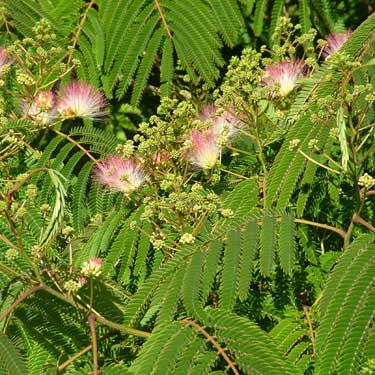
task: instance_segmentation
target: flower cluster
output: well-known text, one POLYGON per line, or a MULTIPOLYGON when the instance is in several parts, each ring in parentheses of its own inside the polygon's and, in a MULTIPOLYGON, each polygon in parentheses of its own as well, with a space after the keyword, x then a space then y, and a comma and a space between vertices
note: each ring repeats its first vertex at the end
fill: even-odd
MULTIPOLYGON (((195 128, 183 134, 187 139, 184 147, 177 145, 178 150, 172 151, 161 149, 147 154, 150 160, 149 167, 153 169, 154 174, 163 167, 164 163, 173 162, 172 158, 178 158, 182 161, 188 162, 194 166, 205 170, 212 169, 215 165, 227 140, 235 134, 240 121, 229 113, 225 111, 219 114, 213 104, 203 108, 203 110, 198 114, 197 119, 207 128, 201 129, 195 128)), ((144 156, 134 156, 133 144, 132 143, 130 155, 127 144, 126 155, 122 156, 118 155, 112 155, 97 163, 93 171, 96 180, 101 184, 115 191, 123 192, 127 195, 139 189, 145 182, 148 175, 144 156)), ((171 180, 168 173, 162 175, 160 182, 160 186, 162 190, 166 191, 177 182, 177 176, 171 175, 171 180)), ((140 138, 141 144, 151 145, 151 143, 140 138)), ((145 134, 149 130, 145 128, 145 134)), ((160 128, 164 125, 162 122, 160 128)), ((140 146, 137 151, 140 152, 140 146)))
POLYGON ((236 134, 240 121, 240 120, 226 111, 219 115, 217 113, 215 106, 209 105, 204 107, 198 115, 198 119, 204 122, 209 122, 210 126, 208 128, 201 131, 194 129, 191 131, 190 138, 187 143, 188 147, 188 160, 194 165, 203 169, 212 169, 215 165, 222 151, 222 147, 226 144, 228 139, 236 134))
POLYGON ((213 130, 216 135, 227 135, 229 138, 236 134, 238 126, 240 125, 240 120, 227 111, 223 111, 220 115, 216 108, 212 103, 203 107, 201 111, 198 115, 198 119, 203 122, 209 121, 213 130))

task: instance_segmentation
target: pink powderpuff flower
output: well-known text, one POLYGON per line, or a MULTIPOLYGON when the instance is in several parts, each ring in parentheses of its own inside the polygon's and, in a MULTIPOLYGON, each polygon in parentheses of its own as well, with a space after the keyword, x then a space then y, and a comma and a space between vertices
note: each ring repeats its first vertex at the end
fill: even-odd
POLYGON ((188 158, 190 162, 196 166, 207 170, 213 168, 215 165, 221 152, 221 148, 218 144, 218 136, 212 128, 202 131, 194 129, 192 130, 190 140, 190 144, 188 158))
POLYGON ((73 81, 63 88, 59 94, 57 106, 57 110, 60 115, 65 118, 70 118, 77 117, 93 119, 103 116, 106 114, 102 109, 107 104, 103 94, 88 83, 76 81, 73 81))
POLYGON ((137 190, 145 181, 145 173, 135 159, 124 159, 120 156, 109 156, 108 158, 102 161, 98 162, 94 170, 95 175, 98 182, 116 191, 124 192, 125 194, 129 194, 137 190))
POLYGON ((266 67, 264 76, 263 77, 261 83, 272 88, 275 94, 276 85, 280 89, 276 92, 282 97, 287 96, 295 87, 298 79, 302 76, 303 72, 303 63, 300 61, 286 61, 272 64, 266 67))
POLYGON ((56 117, 56 109, 54 108, 55 104, 55 95, 51 92, 40 91, 36 96, 31 104, 26 102, 22 102, 22 113, 33 120, 42 124, 46 125, 52 122, 56 117))
POLYGON ((323 50, 323 54, 324 56, 328 56, 333 54, 340 49, 343 44, 348 40, 352 33, 352 31, 348 30, 348 31, 341 33, 330 33, 330 34, 326 36, 327 45, 326 46, 323 50))
POLYGON ((6 51, 5 47, 1 46, 0 47, 0 75, 1 75, 3 71, 3 67, 12 63, 12 62, 9 58, 6 51))
POLYGON ((203 122, 209 121, 211 122, 213 131, 218 135, 227 135, 229 138, 236 134, 238 127, 240 123, 240 120, 231 114, 227 111, 225 111, 220 115, 216 115, 217 109, 212 103, 203 107, 201 111, 198 115, 198 119, 203 122))

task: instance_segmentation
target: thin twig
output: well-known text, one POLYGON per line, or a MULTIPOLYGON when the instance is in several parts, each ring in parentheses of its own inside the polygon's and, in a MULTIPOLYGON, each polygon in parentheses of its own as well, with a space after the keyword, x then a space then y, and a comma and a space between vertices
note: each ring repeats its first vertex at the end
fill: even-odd
POLYGON ((221 355, 235 375, 240 375, 235 366, 233 362, 226 353, 224 348, 222 348, 218 342, 209 333, 205 331, 205 329, 194 322, 186 319, 182 320, 181 321, 181 322, 193 328, 198 332, 202 334, 215 348, 220 355, 221 355))
POLYGON ((353 222, 358 223, 362 225, 368 229, 373 232, 375 232, 375 227, 371 224, 366 221, 359 216, 354 216, 353 218, 353 222))
POLYGON ((314 163, 319 166, 327 170, 336 174, 340 174, 343 172, 338 171, 327 166, 319 162, 312 158, 301 150, 299 148, 298 152, 308 160, 313 163, 314 163))
POLYGON ((54 128, 51 129, 57 134, 63 137, 80 149, 80 150, 84 152, 84 154, 88 156, 95 164, 98 163, 98 160, 91 155, 89 151, 84 148, 80 143, 76 141, 68 135, 54 128))
POLYGON ((166 21, 165 16, 161 8, 160 4, 158 0, 154 0, 154 1, 159 13, 162 20, 162 22, 167 33, 170 39, 172 39, 172 35, 168 25, 166 21))
POLYGON ((228 174, 238 177, 245 180, 248 180, 249 178, 244 176, 231 171, 225 169, 220 167, 219 170, 220 168, 220 172, 221 171, 228 174))
POLYGON ((93 375, 97 375, 99 374, 98 369, 98 358, 97 343, 97 339, 95 325, 96 315, 94 314, 90 314, 88 318, 88 321, 90 329, 92 342, 93 362, 93 375))
POLYGON ((8 267, 0 262, 0 270, 1 270, 5 273, 12 275, 16 277, 22 278, 23 276, 12 269, 8 267))
POLYGON ((95 0, 91 0, 86 9, 82 17, 76 32, 72 40, 72 43, 71 52, 68 57, 68 66, 73 56, 73 52, 78 42, 79 37, 81 33, 85 22, 88 16, 88 13, 90 9, 91 9, 95 2, 95 0))
POLYGON ((309 329, 310 336, 313 352, 313 353, 314 358, 316 353, 315 350, 315 338, 314 331, 310 314, 310 309, 309 307, 304 305, 303 308, 305 313, 306 319, 309 329))
MULTIPOLYGON (((103 317, 99 313, 95 312, 96 317, 96 321, 113 329, 127 334, 132 335, 139 337, 148 338, 151 336, 151 333, 126 326, 111 321, 103 317)), ((71 296, 66 295, 61 293, 50 287, 44 284, 42 287, 47 292, 51 294, 57 298, 63 301, 81 309, 81 310, 88 309, 88 306, 84 307, 71 296)), ((77 294, 76 298, 80 297, 77 294)))
POLYGON ((16 184, 15 184, 11 190, 7 192, 7 196, 10 197, 22 187, 32 176, 40 172, 48 172, 48 168, 42 167, 44 168, 37 168, 33 170, 25 177, 16 184))
POLYGON ((40 290, 44 288, 40 285, 35 285, 20 295, 14 303, 0 316, 0 321, 1 321, 7 316, 12 313, 15 308, 27 298, 31 295, 40 290))
POLYGON ((308 220, 302 219, 294 219, 294 222, 304 224, 321 228, 329 230, 334 232, 338 234, 344 239, 345 239, 346 233, 345 231, 339 228, 325 224, 314 222, 308 220))
MULTIPOLYGON (((89 345, 82 349, 67 360, 63 363, 57 367, 57 371, 60 372, 72 363, 77 359, 92 349, 92 343, 89 344, 89 345)), ((114 330, 110 332, 97 339, 97 343, 98 343, 114 335, 118 334, 118 330, 114 330)))

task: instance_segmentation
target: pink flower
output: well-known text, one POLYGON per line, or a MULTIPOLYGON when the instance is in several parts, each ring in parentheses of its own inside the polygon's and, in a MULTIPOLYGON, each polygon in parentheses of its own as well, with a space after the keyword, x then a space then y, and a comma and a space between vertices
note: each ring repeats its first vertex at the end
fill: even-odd
POLYGON ((138 189, 145 181, 145 173, 135 159, 124 159, 119 156, 109 156, 106 160, 100 161, 96 166, 94 170, 95 175, 98 182, 116 191, 120 191, 128 194, 138 189))
POLYGON ((22 113, 27 116, 33 120, 42 124, 46 125, 52 122, 56 117, 56 111, 54 107, 55 103, 55 95, 51 92, 40 91, 36 96, 31 104, 26 102, 22 103, 22 113))
POLYGON ((4 65, 7 65, 12 63, 7 54, 5 47, 1 46, 0 49, 0 75, 2 74, 4 65))
POLYGON ((90 258, 89 263, 92 266, 97 267, 101 267, 103 263, 103 260, 99 258, 90 258))
POLYGON ((271 87, 275 93, 277 93, 283 97, 289 94, 293 90, 296 85, 297 80, 299 79, 303 72, 303 63, 300 61, 296 61, 288 61, 276 63, 270 65, 265 69, 265 73, 262 79, 262 84, 271 87), (278 91, 276 92, 276 87, 278 87, 278 91))
POLYGON ((189 161, 195 165, 201 168, 206 169, 210 169, 214 167, 216 163, 221 151, 221 147, 217 144, 218 140, 218 136, 212 128, 203 131, 195 130, 197 129, 192 130, 190 140, 190 147, 188 157, 189 161))
POLYGON ((87 279, 83 276, 80 276, 79 279, 79 281, 78 281, 82 286, 87 283, 87 279))
POLYGON ((226 135, 231 138, 237 131, 238 125, 239 127, 240 120, 225 110, 221 115, 216 115, 217 109, 212 103, 203 107, 201 111, 198 115, 198 119, 204 122, 209 121, 211 122, 213 131, 218 135, 226 135))
POLYGON ((340 49, 343 44, 348 40, 352 33, 352 31, 348 30, 348 31, 341 33, 332 33, 326 36, 327 45, 326 46, 323 50, 323 55, 326 56, 331 55, 340 49))
POLYGON ((62 89, 59 95, 57 106, 57 110, 61 116, 66 118, 79 117, 93 119, 103 116, 106 113, 102 110, 106 103, 106 101, 102 93, 86 82, 73 81, 62 89))

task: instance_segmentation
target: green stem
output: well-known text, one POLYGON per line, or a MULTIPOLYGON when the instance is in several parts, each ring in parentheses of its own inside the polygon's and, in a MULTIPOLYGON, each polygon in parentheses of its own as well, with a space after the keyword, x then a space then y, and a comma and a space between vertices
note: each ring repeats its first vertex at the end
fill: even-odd
POLYGON ((90 314, 92 310, 93 306, 94 292, 93 280, 91 277, 89 283, 90 292, 90 296, 89 309, 88 314, 90 314))
POLYGON ((252 156, 253 156, 253 154, 249 152, 235 148, 235 147, 228 145, 225 146, 225 147, 233 151, 247 155, 252 156))

